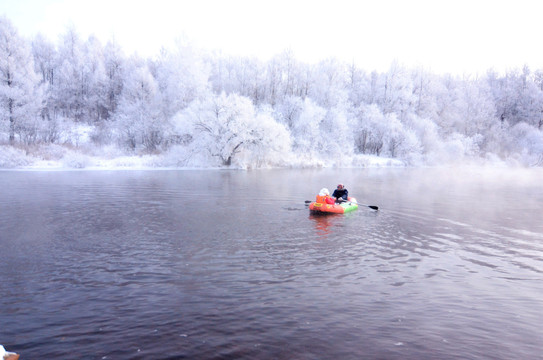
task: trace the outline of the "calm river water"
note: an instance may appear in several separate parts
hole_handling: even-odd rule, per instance
[[[543,359],[543,169],[518,170],[444,169],[329,169],[321,170],[203,171],[0,171],[0,344],[28,359],[537,359]],[[377,212],[365,207],[346,215],[312,217],[303,201],[312,200],[321,187],[333,188],[341,181],[361,203],[380,206]]]

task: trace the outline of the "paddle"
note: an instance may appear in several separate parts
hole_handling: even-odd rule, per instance
[[[365,206],[370,208],[374,210],[378,210],[379,209],[378,206],[369,205],[363,204],[357,202],[351,201],[349,199],[349,203],[350,202],[357,205],[361,206]],[[306,200],[305,203],[308,204],[312,203],[314,201]]]
[[[352,201],[349,202],[356,204],[360,206],[366,206],[374,210],[378,210],[379,209],[378,206],[368,205],[359,203]]]

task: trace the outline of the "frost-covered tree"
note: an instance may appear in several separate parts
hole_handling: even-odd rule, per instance
[[[16,131],[23,135],[29,131],[34,132],[35,128],[34,124],[38,121],[42,105],[42,95],[39,78],[34,70],[33,59],[28,42],[19,35],[11,22],[4,17],[0,17],[0,118],[3,125],[8,123],[9,143],[14,144]]]
[[[495,72],[489,71],[487,74],[487,83],[491,90],[496,107],[496,116],[505,124],[510,125],[514,125],[520,122],[524,122],[540,128],[543,124],[543,88],[541,80],[542,78],[538,72],[532,73],[529,68],[525,66],[521,71],[517,70],[508,71],[506,75],[501,77]]]
[[[423,69],[420,68],[412,72],[411,76],[411,80],[413,84],[413,112],[416,116],[434,121],[434,122],[444,113],[443,105],[449,97],[446,87],[443,83],[442,78]]]
[[[303,108],[297,120],[293,125],[291,129],[291,133],[293,140],[293,150],[298,155],[306,157],[318,157],[325,149],[326,139],[322,139],[326,134],[322,135],[320,127],[327,113],[326,109],[316,104],[311,99],[306,98],[303,104]]]
[[[284,125],[277,122],[272,115],[272,108],[266,107],[256,112],[255,127],[255,131],[258,141],[251,142],[247,152],[247,165],[259,167],[265,166],[284,165],[289,164],[285,160],[289,155],[291,148],[291,140],[290,133]]]
[[[214,93],[219,94],[224,91],[227,94],[238,92],[236,81],[237,77],[237,61],[231,57],[221,56],[223,55],[214,53],[206,57],[206,61],[210,69],[210,76],[209,78],[211,89]]]
[[[163,50],[159,60],[153,66],[153,73],[156,79],[161,97],[163,117],[169,119],[181,110],[187,107],[189,103],[206,93],[207,93],[209,74],[210,70],[196,50],[191,46],[178,42],[176,51],[169,51]]]
[[[268,102],[273,106],[282,101],[283,95],[281,91],[282,77],[280,62],[278,58],[273,58],[268,62],[267,71],[267,76]]]
[[[107,97],[105,105],[107,113],[105,119],[109,119],[116,111],[120,99],[120,95],[123,89],[125,76],[125,64],[126,60],[123,52],[119,44],[114,41],[110,41],[106,45],[103,52],[104,60],[104,65]]]
[[[285,142],[290,141],[287,133],[271,116],[268,111],[265,115],[257,114],[251,101],[247,98],[232,94],[228,95],[223,93],[219,95],[210,95],[204,100],[195,100],[189,106],[176,117],[175,121],[178,129],[184,129],[184,134],[179,134],[181,138],[190,138],[189,143],[190,151],[205,149],[211,157],[218,159],[221,165],[228,166],[232,165],[241,152],[252,154],[257,149],[260,154],[268,150],[274,141]],[[276,139],[277,134],[280,134],[280,138]]]
[[[353,147],[354,141],[352,131],[352,124],[347,112],[344,110],[344,106],[337,106],[325,112],[326,114],[320,123],[319,128],[321,134],[321,139],[324,146],[322,153],[324,157],[332,159],[340,160],[344,157],[352,155],[354,151]]]
[[[32,50],[36,72],[41,75],[41,82],[50,86],[54,84],[54,78],[56,69],[55,66],[55,62],[57,57],[57,53],[54,44],[47,40],[42,34],[38,34],[32,41]]]
[[[252,59],[240,60],[240,71],[237,77],[240,89],[239,94],[250,98],[256,106],[265,103],[267,95],[266,88],[266,74],[264,65],[258,59],[250,58]]]
[[[154,151],[164,142],[166,137],[169,132],[168,125],[160,115],[160,103],[158,93],[158,86],[155,80],[144,61],[134,56],[128,61],[127,78],[122,92],[117,110],[114,119],[120,142],[130,149],[134,150],[141,146],[148,151]]]
[[[157,59],[126,59],[119,44],[111,42],[104,47],[94,36],[82,42],[74,27],[68,28],[55,46],[39,34],[30,42],[18,36],[10,22],[3,17],[0,21],[0,136],[13,144],[17,138],[21,143],[53,142],[78,144],[84,133],[92,131],[91,139],[98,145],[110,144],[117,138],[124,148],[158,153],[176,146],[174,153],[186,159],[177,162],[204,165],[268,166],[289,159],[297,164],[352,158],[365,154],[399,158],[411,163],[421,160],[433,164],[443,161],[463,161],[469,157],[502,158],[525,164],[541,164],[543,117],[543,70],[513,69],[502,75],[490,70],[484,77],[437,75],[421,69],[407,69],[394,62],[386,72],[377,72],[333,59],[324,60],[316,64],[300,63],[289,49],[264,62],[253,58],[225,56],[219,53],[203,56],[199,50],[183,43],[171,51],[164,50]],[[186,154],[205,154],[188,163]]]
[[[366,72],[359,68],[353,63],[348,68],[347,86],[348,92],[348,98],[353,107],[358,107],[364,103],[369,103],[370,83],[370,79]]]
[[[84,121],[86,111],[85,107],[86,103],[87,90],[84,77],[83,54],[83,45],[75,28],[71,27],[63,34],[59,48],[56,69],[57,69],[53,87],[52,88],[52,97],[55,104],[56,113],[73,121]]]
[[[354,132],[356,149],[359,153],[380,155],[383,149],[385,130],[383,127],[385,120],[383,113],[375,103],[370,105],[364,105],[358,108],[356,119],[357,123]]]
[[[385,114],[394,113],[398,115],[401,122],[412,112],[413,105],[416,103],[416,97],[413,90],[413,84],[410,78],[409,72],[403,67],[396,63],[393,63],[388,72],[384,76],[382,87],[382,96],[379,102]]]
[[[454,124],[454,129],[465,137],[473,139],[482,150],[485,146],[485,135],[489,129],[498,125],[495,116],[496,111],[490,90],[486,81],[475,79],[473,80],[465,80],[456,90],[454,105],[456,110],[456,118]]]
[[[56,65],[57,53],[54,44],[50,42],[42,35],[38,34],[32,42],[32,50],[36,73],[41,74],[41,84],[43,84],[44,94],[44,105],[42,109],[42,118],[49,120],[53,124],[55,124],[54,107],[54,103],[51,99],[51,90],[54,85],[54,83],[56,72]]]
[[[212,71],[210,77],[213,90],[217,93],[225,92],[227,94],[236,93],[239,95],[247,97],[251,99],[256,106],[267,101],[266,96],[266,72],[263,64],[255,58],[228,57],[224,58],[212,59]]]
[[[219,93],[223,91],[229,94],[233,93],[250,98],[256,106],[270,104],[274,109],[277,104],[281,104],[286,98],[294,96],[305,98],[308,94],[311,87],[312,73],[309,67],[299,63],[295,58],[292,51],[285,51],[265,63],[255,58],[231,57],[221,57],[217,55],[208,59],[212,69],[210,79],[214,93]]]
[[[110,115],[109,110],[109,95],[110,85],[104,62],[103,47],[97,38],[91,36],[85,44],[84,49],[84,57],[83,70],[84,82],[87,94],[85,103],[87,122],[94,123],[107,119]]]
[[[346,78],[346,72],[343,64],[334,59],[329,59],[319,63],[316,68],[315,77],[314,79],[315,85],[308,94],[316,103],[325,108],[329,109],[336,106],[341,103],[346,103],[348,96],[346,85],[348,81]]]
[[[539,166],[543,165],[543,132],[535,127],[523,122],[520,122],[512,127],[509,132],[504,145],[510,157],[520,162],[524,165],[531,166]]]
[[[386,121],[384,125],[385,129],[383,138],[385,145],[385,155],[389,157],[410,160],[418,157],[421,153],[421,144],[414,130],[404,125],[405,119],[403,123],[397,118],[395,114],[386,114]]]
[[[276,116],[278,121],[286,125],[289,130],[293,129],[299,118],[304,107],[304,102],[302,98],[295,96],[289,96],[284,99],[281,103],[277,104],[275,111]]]
[[[109,104],[109,82],[104,62],[103,47],[97,38],[91,36],[85,43],[81,40],[74,27],[67,29],[61,38],[59,47],[55,74],[51,88],[51,94],[52,100],[55,105],[56,116],[65,117],[73,121],[92,124],[108,118],[111,114]]]
[[[541,89],[541,84],[537,85],[535,75],[534,75],[526,65],[523,69],[519,79],[519,85],[517,105],[517,112],[516,116],[518,122],[524,122],[533,126],[540,128],[542,124],[543,114],[543,92]]]

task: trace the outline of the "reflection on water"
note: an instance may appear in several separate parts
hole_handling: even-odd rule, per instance
[[[338,220],[336,215],[324,214],[326,215],[318,214],[310,214],[309,219],[313,221],[315,226],[316,233],[320,236],[324,236],[325,237],[331,234],[332,230],[331,228],[335,219],[336,223]]]
[[[451,172],[435,169],[326,170],[89,172],[0,172],[0,249],[4,258],[0,265],[0,343],[26,358],[131,359],[215,358],[356,359],[534,359],[540,357],[543,334],[540,323],[542,313],[543,229],[539,213],[543,197],[541,170],[486,172],[474,169]],[[341,180],[361,202],[379,205],[379,212],[364,207],[345,215],[311,216],[303,199],[313,198],[316,190]]]

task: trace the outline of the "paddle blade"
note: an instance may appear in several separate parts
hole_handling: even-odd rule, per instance
[[[308,200],[305,201],[306,204],[309,204],[313,201]]]
[[[369,208],[376,210],[378,210],[378,206],[374,206],[368,205]]]

